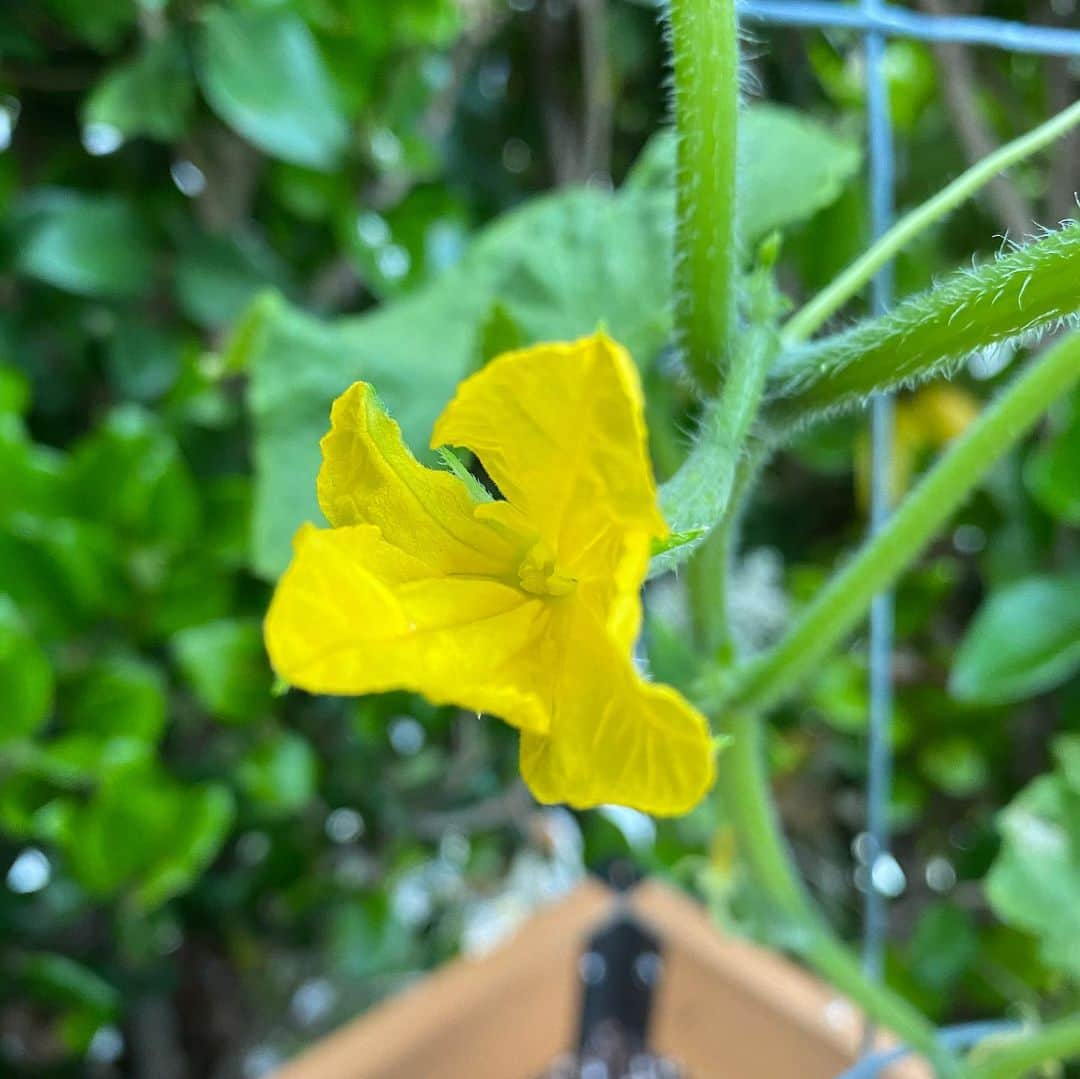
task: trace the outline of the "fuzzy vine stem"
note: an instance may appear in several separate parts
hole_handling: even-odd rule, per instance
[[[905,215],[863,254],[788,320],[783,331],[784,343],[790,345],[807,340],[823,323],[866,285],[876,273],[919,234],[946,216],[1000,173],[1031,156],[1056,140],[1080,122],[1080,101],[1026,134],[1010,142],[974,165],[935,195]]]
[[[763,713],[783,700],[833,650],[864,617],[873,596],[896,581],[991,468],[1030,429],[1046,409],[1080,380],[1080,333],[1072,333],[1038,358],[1002,392],[943,456],[896,511],[886,527],[867,543],[821,592],[775,647],[745,668],[721,688],[719,703],[740,710]]]
[[[675,121],[677,140],[676,324],[689,368],[706,394],[714,393],[729,357],[736,321],[736,276],[737,262],[735,220],[738,88],[738,56],[735,0],[670,0],[669,13],[674,73]]]

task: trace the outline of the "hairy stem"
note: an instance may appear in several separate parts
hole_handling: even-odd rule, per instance
[[[877,271],[921,233],[950,213],[982,187],[1005,170],[1048,146],[1080,122],[1080,101],[1053,117],[1039,127],[1007,144],[974,165],[934,196],[904,216],[879,240],[786,322],[783,333],[785,343],[792,344],[806,340],[823,325],[825,321],[865,287]]]
[[[764,419],[779,440],[801,423],[862,404],[871,393],[921,381],[950,370],[979,349],[994,348],[1043,330],[1080,313],[1080,224],[1075,223],[975,269],[956,272],[932,289],[903,301],[886,314],[782,355],[772,371],[773,397],[764,410]]]
[[[1002,392],[937,463],[893,515],[890,521],[829,583],[775,647],[743,669],[730,686],[721,688],[718,699],[729,707],[756,712],[765,711],[786,697],[852,630],[865,615],[874,596],[894,582],[994,465],[1034,424],[1048,406],[1080,381],[1080,334],[1071,334],[1038,358]]]
[[[736,266],[735,199],[738,60],[735,0],[670,0],[670,25],[673,59],[677,142],[676,323],[689,366],[706,394],[713,392],[729,359],[736,318],[735,283]]]
[[[709,532],[721,522],[729,511],[741,467],[748,476],[755,468],[747,462],[746,441],[756,417],[768,370],[776,354],[778,345],[776,332],[768,325],[754,324],[746,328],[734,353],[729,376],[719,397],[708,403],[693,448],[676,473],[660,489],[661,509],[674,532],[700,531],[701,539],[653,557],[649,570],[650,578],[672,569],[690,556]],[[756,450],[748,455],[755,460],[759,454]]]

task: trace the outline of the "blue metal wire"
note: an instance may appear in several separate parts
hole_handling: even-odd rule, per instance
[[[888,927],[888,899],[881,886],[879,869],[889,852],[888,814],[892,773],[891,734],[893,703],[892,699],[893,599],[891,591],[876,596],[871,606],[870,623],[867,819],[868,857],[863,909],[863,965],[867,973],[877,980],[882,976]],[[871,223],[875,241],[892,226],[894,215],[895,166],[887,80],[884,65],[886,37],[876,29],[865,36],[867,117],[870,157]],[[891,509],[894,408],[891,395],[881,394],[874,398],[871,417],[872,469],[870,532],[874,536],[886,525]],[[875,314],[882,314],[891,306],[894,289],[893,265],[890,261],[874,276],[871,301]],[[883,0],[863,0],[862,11],[871,18],[884,8]],[[873,1031],[868,1028],[865,1039],[869,1045]]]
[[[882,4],[869,11],[866,5],[852,6],[833,0],[740,0],[739,11],[741,19],[797,27],[820,28],[843,28],[930,41],[944,41],[993,47],[1011,51],[1052,55],[1080,55],[1080,30],[1052,27],[1039,27],[979,16],[936,16]]]
[[[1008,1021],[983,1021],[941,1029],[937,1038],[944,1047],[957,1051],[970,1048],[990,1036],[1014,1033],[1020,1029],[1018,1024]],[[911,1050],[903,1045],[894,1049],[878,1052],[865,1057],[854,1066],[840,1075],[836,1079],[878,1079],[890,1065],[910,1054]]]

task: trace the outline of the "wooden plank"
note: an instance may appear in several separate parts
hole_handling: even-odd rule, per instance
[[[314,1046],[275,1074],[273,1079],[533,1079],[576,1042],[580,998],[577,963],[592,930],[611,908],[612,894],[600,884],[588,880],[563,901],[537,913],[504,944],[481,959],[459,958]]]
[[[581,1002],[578,961],[589,938],[621,903],[603,886],[590,880],[561,902],[536,914],[503,945],[483,958],[460,958],[328,1037],[276,1073],[273,1079],[534,1079],[576,1043]],[[636,914],[662,939],[663,969],[654,999],[650,1033],[651,1048],[683,1065],[690,1079],[832,1079],[856,1060],[861,1024],[857,1009],[798,966],[768,951],[720,932],[697,903],[657,882],[645,882],[634,891],[629,901]],[[930,1071],[915,1059],[896,1063],[881,1079],[930,1079]]]
[[[832,1079],[856,1061],[861,1031],[859,1011],[824,984],[785,958],[718,931],[701,906],[658,882],[646,881],[632,895],[633,910],[663,939],[663,968],[650,1028],[650,1042],[657,1052],[681,1063],[692,1079],[722,1076],[729,1079]],[[931,1072],[918,1060],[907,1059],[892,1066],[882,1079],[930,1079]]]

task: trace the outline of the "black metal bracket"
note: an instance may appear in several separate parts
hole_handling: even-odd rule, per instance
[[[592,1052],[602,1052],[615,1041],[627,1053],[640,1052],[646,1048],[653,995],[662,975],[662,961],[659,938],[639,922],[627,908],[619,912],[593,935],[579,959],[578,974],[583,987],[578,1049],[583,1055]]]

